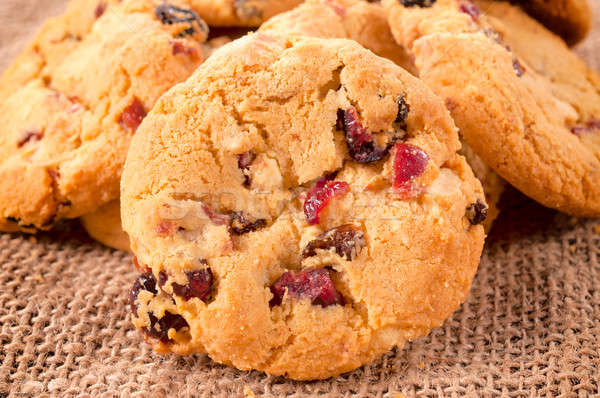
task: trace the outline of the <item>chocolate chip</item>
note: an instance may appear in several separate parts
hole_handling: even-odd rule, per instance
[[[318,249],[327,250],[334,248],[336,253],[341,257],[345,257],[349,261],[353,260],[358,254],[365,243],[364,235],[362,231],[356,227],[350,224],[346,224],[332,229],[319,236],[315,239],[308,243],[302,253],[303,258],[311,257],[316,255]]]
[[[488,207],[480,198],[476,202],[467,207],[466,215],[469,221],[473,225],[478,225],[482,223],[486,220],[488,212]]]
[[[241,212],[236,212],[232,214],[231,223],[231,230],[234,234],[238,235],[242,235],[247,233],[252,232],[265,227],[267,223],[265,219],[259,219],[253,220],[246,215],[245,213]]]

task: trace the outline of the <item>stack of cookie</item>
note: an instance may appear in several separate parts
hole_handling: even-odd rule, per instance
[[[498,0],[383,0],[379,3],[356,0],[173,0],[73,0],[64,15],[50,21],[0,79],[0,231],[33,233],[51,228],[63,219],[80,218],[91,236],[112,247],[132,251],[140,275],[129,292],[133,323],[157,352],[182,354],[207,353],[213,360],[245,370],[253,369],[297,379],[325,378],[349,371],[440,326],[466,298],[483,249],[485,233],[498,213],[497,205],[506,181],[543,205],[577,216],[600,217],[600,77],[568,49],[590,29],[586,0],[527,1],[524,9]]]

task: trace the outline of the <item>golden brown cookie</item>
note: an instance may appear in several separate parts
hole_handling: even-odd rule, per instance
[[[0,231],[49,229],[62,218],[75,218],[117,198],[122,167],[130,141],[141,121],[161,94],[173,85],[186,79],[210,52],[210,47],[204,44],[208,33],[207,25],[181,0],[177,6],[151,0],[128,0],[118,4],[111,2],[102,7],[96,2],[76,0],[63,16],[49,20],[29,46],[0,79],[0,123],[3,127],[0,136]]]
[[[198,10],[201,17],[211,26],[252,26],[256,27],[273,16],[282,12],[287,11],[302,3],[302,0],[191,0],[193,7]]]
[[[486,207],[481,186],[458,151],[460,146],[456,128],[443,102],[408,72],[349,40],[287,37],[272,33],[251,34],[217,50],[184,84],[178,85],[162,97],[139,128],[131,147],[122,178],[122,219],[142,274],[130,292],[135,325],[142,330],[156,351],[183,354],[205,352],[218,363],[300,379],[327,378],[356,368],[394,347],[425,334],[445,321],[466,297],[483,247]]]
[[[80,219],[83,226],[91,237],[105,245],[111,248],[126,251],[130,251],[129,237],[122,229],[120,214],[120,204],[119,200],[115,200],[102,206],[95,211],[82,216]]]
[[[600,215],[600,78],[566,47],[565,43],[517,8],[505,3],[487,3],[480,8],[467,1],[447,0],[404,6],[397,0],[384,0],[394,36],[414,54],[421,79],[445,100],[466,142],[484,161],[515,187],[542,204],[574,215],[595,217]],[[490,9],[490,14],[482,13],[482,9]],[[496,11],[501,18],[493,16]]]

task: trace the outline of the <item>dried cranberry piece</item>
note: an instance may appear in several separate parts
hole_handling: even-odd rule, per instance
[[[364,235],[362,231],[356,227],[350,224],[346,224],[332,229],[319,236],[314,240],[308,243],[302,253],[303,258],[315,256],[317,249],[328,250],[334,247],[336,252],[340,257],[345,257],[349,262],[356,256],[365,243]]]
[[[204,204],[202,206],[203,210],[212,223],[218,226],[230,224],[230,216],[215,212],[212,208]]]
[[[38,141],[42,139],[43,138],[43,134],[38,130],[32,130],[30,131],[26,131],[22,136],[17,143],[17,147],[20,148],[22,147],[29,142],[33,140],[34,141]]]
[[[130,292],[130,307],[133,314],[137,314],[137,308],[136,301],[140,291],[145,290],[155,294],[157,293],[156,286],[156,280],[151,272],[146,272],[138,277],[133,286]]]
[[[132,261],[136,269],[141,273],[147,273],[151,272],[151,269],[147,266],[143,264],[140,263],[136,256],[134,256]]]
[[[514,69],[517,76],[520,77],[525,73],[525,69],[523,66],[516,57],[514,58],[513,59],[513,69]]]
[[[313,188],[308,191],[306,199],[304,203],[304,212],[309,224],[319,224],[319,214],[334,198],[343,196],[349,192],[349,187],[348,183],[341,181],[333,181],[327,176],[319,179]]]
[[[342,127],[344,132],[346,141],[350,156],[359,163],[369,163],[381,160],[389,153],[389,146],[384,147],[380,147],[376,145],[371,134],[362,126],[358,118],[358,113],[354,107],[344,110],[338,110],[338,120],[337,125]]]
[[[247,187],[251,186],[251,180],[250,176],[246,173],[251,165],[253,163],[257,156],[253,151],[249,151],[242,154],[238,155],[238,168],[244,172],[244,181],[243,185]]]
[[[324,307],[336,304],[341,305],[345,304],[343,296],[336,290],[328,270],[324,268],[296,272],[286,272],[270,287],[273,297],[270,302],[271,306],[280,305],[287,290],[288,296],[295,299],[309,298],[312,304]]]
[[[477,21],[479,18],[481,14],[481,10],[476,5],[471,2],[467,0],[468,1],[464,1],[459,7],[459,10],[464,13],[470,15],[473,20],[473,21]]]
[[[196,48],[187,46],[183,43],[180,41],[173,41],[172,43],[171,41],[172,47],[172,54],[174,55],[183,54],[189,56],[197,57],[198,55]]]
[[[173,314],[166,310],[163,317],[159,319],[149,312],[150,325],[148,328],[144,328],[143,331],[150,337],[158,339],[165,344],[174,342],[168,337],[169,329],[179,330],[185,327],[189,327],[187,322],[180,314]]]
[[[421,8],[427,8],[433,6],[434,3],[435,5],[436,0],[398,0],[403,6],[408,7],[413,7],[417,6]]]
[[[488,207],[481,199],[477,199],[477,201],[469,206],[466,213],[467,217],[469,221],[472,225],[477,225],[482,223],[486,220],[488,212]]]
[[[600,119],[596,120],[591,120],[584,124],[575,126],[571,129],[571,132],[576,135],[579,136],[582,134],[594,131],[595,130],[600,130]]]
[[[247,233],[252,232],[265,227],[267,223],[265,219],[260,219],[252,220],[242,212],[236,212],[232,214],[231,223],[231,229],[234,234],[238,235],[242,235]]]
[[[181,285],[176,283],[172,283],[173,293],[187,301],[194,297],[199,298],[203,301],[206,301],[209,297],[211,292],[214,279],[212,272],[210,268],[199,270],[197,270],[186,272],[186,276],[188,280],[188,285]]]
[[[155,13],[158,19],[164,24],[168,25],[181,24],[185,24],[185,29],[177,35],[180,37],[193,35],[198,32],[208,33],[208,27],[205,21],[201,19],[195,11],[174,6],[167,3],[160,3],[155,9]]]
[[[125,108],[123,112],[119,118],[119,123],[123,129],[129,130],[135,132],[147,114],[141,102],[136,98],[134,98],[131,104]]]
[[[415,146],[403,143],[399,143],[395,145],[396,153],[393,166],[393,188],[404,197],[409,198],[414,194],[413,180],[421,175],[425,172],[429,159],[427,153]]]
[[[97,4],[97,5],[94,12],[94,15],[96,19],[100,18],[104,13],[106,11],[107,5],[105,2],[101,2]]]

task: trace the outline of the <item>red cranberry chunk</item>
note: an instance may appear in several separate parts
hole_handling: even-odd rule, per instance
[[[227,215],[216,212],[210,207],[206,205],[203,204],[202,207],[204,212],[213,224],[218,226],[227,225],[230,223],[230,217]]]
[[[38,141],[42,139],[43,137],[42,133],[39,131],[26,131],[22,136],[17,143],[17,147],[20,148],[31,141]]]
[[[96,19],[100,18],[105,12],[106,11],[107,5],[105,2],[102,2],[98,3],[95,9],[94,14]]]
[[[346,224],[332,229],[319,236],[308,244],[302,253],[303,258],[315,256],[317,249],[326,250],[334,248],[336,253],[341,257],[345,257],[350,262],[359,252],[365,243],[363,231],[350,224]]]
[[[135,282],[130,292],[130,305],[132,313],[136,316],[137,308],[136,301],[140,291],[143,290],[148,291],[154,294],[158,293],[157,292],[156,287],[156,280],[151,272],[147,272],[139,276]]]
[[[231,223],[231,231],[236,235],[242,235],[247,233],[252,232],[265,227],[267,223],[265,219],[258,219],[254,220],[250,219],[247,215],[242,212],[236,212],[232,214]]]
[[[148,314],[150,319],[150,327],[142,329],[148,336],[159,340],[164,343],[171,343],[173,342],[168,336],[169,329],[179,330],[189,326],[186,320],[181,315],[173,314],[166,310],[163,317],[159,319],[151,313]]]
[[[359,163],[369,163],[381,160],[389,153],[389,146],[381,147],[376,145],[371,134],[361,125],[356,109],[352,107],[346,110],[338,110],[338,127],[341,127],[344,132],[346,141],[350,156]]]
[[[286,292],[290,298],[297,299],[309,298],[312,304],[324,307],[336,304],[344,306],[345,302],[342,295],[336,290],[328,270],[324,268],[296,272],[285,272],[270,288],[273,295],[274,296],[270,303],[271,306],[280,305]]]
[[[477,201],[469,206],[466,214],[469,221],[472,225],[477,225],[482,223],[486,220],[488,212],[488,207],[481,199],[477,199]]]
[[[584,124],[575,126],[571,129],[572,133],[578,136],[582,134],[592,132],[596,130],[600,130],[600,119],[596,120],[592,120]]]
[[[185,273],[188,280],[188,285],[181,285],[176,283],[172,283],[173,293],[187,301],[194,297],[206,302],[209,297],[211,292],[214,279],[211,269],[207,268],[208,269],[196,270]]]
[[[399,142],[396,146],[396,153],[393,168],[393,186],[395,190],[403,196],[408,198],[414,195],[414,191],[413,180],[421,175],[425,172],[430,157],[421,149],[412,145]]]
[[[460,6],[459,8],[461,12],[468,14],[473,20],[473,21],[477,21],[479,18],[481,14],[481,10],[475,5],[472,2],[468,1],[464,1]]]
[[[304,204],[304,213],[309,224],[319,224],[320,213],[334,198],[343,196],[349,192],[349,187],[348,183],[340,181],[332,181],[327,177],[322,177],[315,185],[312,189],[308,191],[307,197]]]
[[[122,128],[135,132],[147,114],[141,102],[135,97],[131,104],[125,108],[123,112],[119,118],[119,123]]]
[[[194,57],[197,57],[198,55],[196,48],[187,46],[183,43],[180,41],[174,41],[170,44],[172,44],[172,54],[175,55],[181,54]]]

